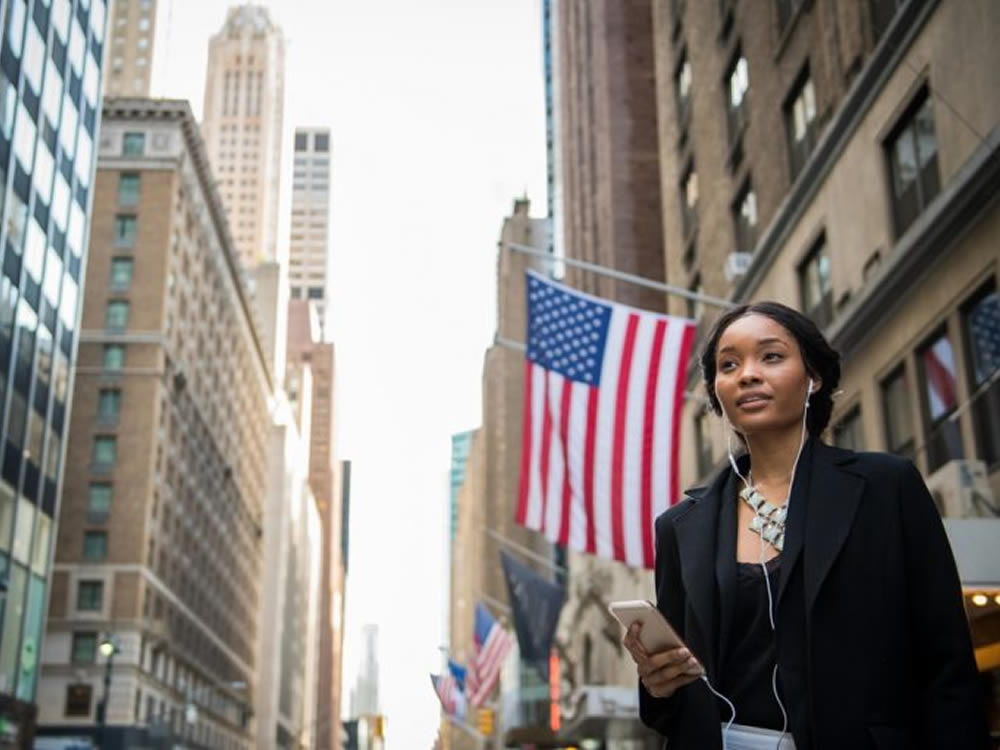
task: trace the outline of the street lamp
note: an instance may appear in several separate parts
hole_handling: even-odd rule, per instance
[[[97,728],[100,741],[99,747],[104,749],[107,712],[114,655],[120,652],[117,636],[111,633],[106,633],[98,646],[98,652],[106,659],[103,686],[103,693],[102,698],[97,708]]]

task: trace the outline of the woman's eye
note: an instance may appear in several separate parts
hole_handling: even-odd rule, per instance
[[[719,366],[719,370],[723,372],[727,371],[732,368],[735,364],[733,361],[730,360],[721,362]]]
[[[766,361],[779,361],[782,359],[782,355],[776,352],[769,352],[764,355],[763,359]]]

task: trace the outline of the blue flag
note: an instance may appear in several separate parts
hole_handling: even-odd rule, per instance
[[[565,598],[564,589],[540,575],[532,568],[519,562],[502,550],[501,558],[507,584],[515,631],[517,635],[521,659],[525,662],[536,666],[542,675],[548,678],[550,650]]]
[[[456,682],[460,691],[465,692],[465,686],[466,668],[457,663],[452,659],[448,659],[448,666],[449,670]]]

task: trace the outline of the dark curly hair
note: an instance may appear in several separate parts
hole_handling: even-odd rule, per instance
[[[719,416],[723,412],[714,388],[716,373],[716,351],[722,335],[734,321],[751,314],[760,314],[772,319],[789,331],[798,344],[808,375],[821,381],[821,388],[810,397],[810,406],[806,421],[808,433],[813,437],[820,437],[829,423],[833,407],[833,395],[839,384],[841,372],[840,354],[832,348],[813,321],[798,311],[780,303],[771,301],[761,302],[741,305],[724,313],[715,324],[702,353],[700,361],[704,383],[712,410]]]

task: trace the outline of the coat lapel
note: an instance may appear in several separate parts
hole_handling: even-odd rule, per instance
[[[718,635],[715,604],[717,551],[720,532],[718,525],[722,494],[732,472],[727,470],[720,473],[710,486],[688,489],[685,494],[696,500],[692,509],[675,522],[675,526],[682,576],[689,605],[705,639],[701,649],[696,649],[696,644],[688,642],[703,663],[710,678],[714,681],[717,675],[718,661],[715,656],[719,641]]]
[[[850,532],[865,486],[863,478],[847,470],[846,465],[854,461],[855,453],[827,446],[814,440],[815,444],[808,494],[809,498],[805,514],[803,572],[807,614],[810,610],[820,589]]]

